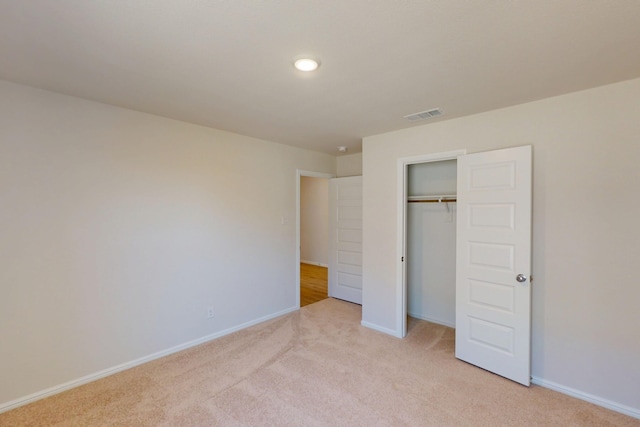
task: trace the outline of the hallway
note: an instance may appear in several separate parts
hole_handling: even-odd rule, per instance
[[[300,306],[302,307],[328,298],[328,268],[310,264],[302,263],[300,265]]]

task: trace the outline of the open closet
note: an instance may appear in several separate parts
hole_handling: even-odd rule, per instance
[[[445,160],[411,164],[407,166],[406,235],[406,262],[407,314],[413,317],[455,328],[456,263],[456,225],[457,159]]]
[[[400,193],[399,226],[400,237],[398,319],[399,331],[406,336],[406,315],[456,328],[455,353],[457,358],[525,385],[530,384],[531,226],[532,153],[530,145],[475,153],[452,152],[398,159]]]

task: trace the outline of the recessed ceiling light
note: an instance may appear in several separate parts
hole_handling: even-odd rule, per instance
[[[344,146],[339,146],[338,149],[339,152],[344,153],[348,151],[348,147]]]
[[[305,57],[294,60],[294,66],[297,70],[308,72],[316,70],[319,66],[320,62],[312,58]]]

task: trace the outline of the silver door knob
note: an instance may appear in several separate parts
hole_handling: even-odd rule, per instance
[[[516,277],[516,281],[522,283],[527,281],[527,276],[522,274],[518,274]]]

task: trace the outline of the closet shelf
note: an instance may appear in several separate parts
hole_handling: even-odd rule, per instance
[[[448,203],[457,201],[457,195],[433,195],[431,196],[409,196],[407,200],[408,203]]]

